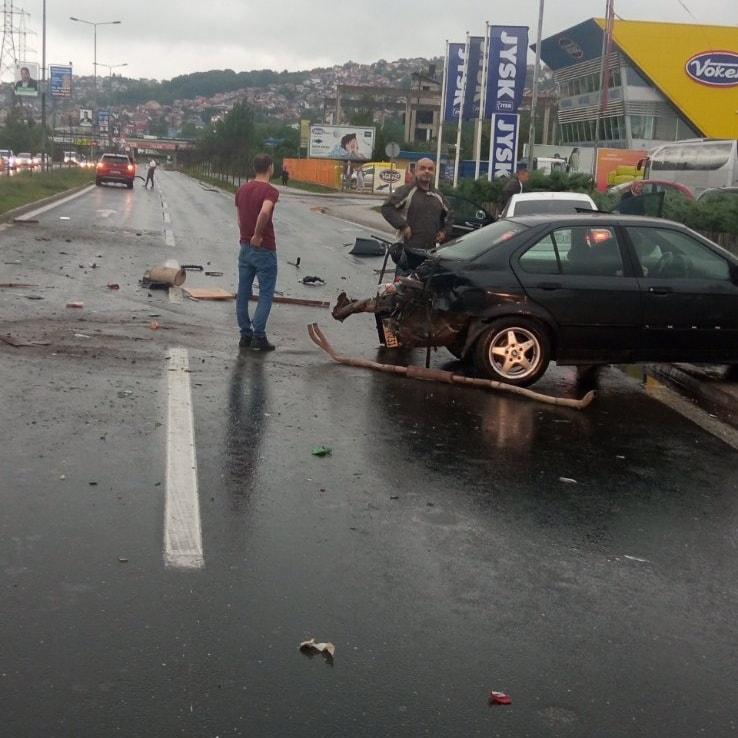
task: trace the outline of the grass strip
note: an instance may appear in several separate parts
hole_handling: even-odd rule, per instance
[[[22,172],[9,176],[4,172],[0,172],[0,214],[85,184],[91,184],[94,180],[94,170],[70,168],[55,170],[48,172]]]

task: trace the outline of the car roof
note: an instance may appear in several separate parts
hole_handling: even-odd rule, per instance
[[[530,215],[518,215],[510,216],[506,219],[532,227],[549,224],[559,224],[563,225],[580,223],[584,220],[602,224],[623,225],[649,225],[658,227],[673,226],[687,230],[683,224],[661,218],[633,215],[626,215],[597,211],[588,211],[575,214],[552,214]]]
[[[590,203],[592,202],[591,196],[583,193],[560,191],[542,191],[538,192],[520,193],[512,195],[516,202],[527,201],[554,200],[575,200]]]

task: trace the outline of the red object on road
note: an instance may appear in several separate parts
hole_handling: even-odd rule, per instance
[[[510,705],[512,701],[510,696],[502,692],[492,691],[489,696],[489,705]]]

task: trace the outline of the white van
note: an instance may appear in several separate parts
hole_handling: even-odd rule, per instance
[[[738,140],[692,139],[663,145],[653,150],[643,162],[645,171],[644,179],[676,182],[685,186],[697,197],[708,188],[738,186]]]

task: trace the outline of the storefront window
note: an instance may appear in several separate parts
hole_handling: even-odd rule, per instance
[[[634,139],[654,139],[654,130],[655,120],[653,116],[648,116],[630,115],[631,129],[631,137]]]

